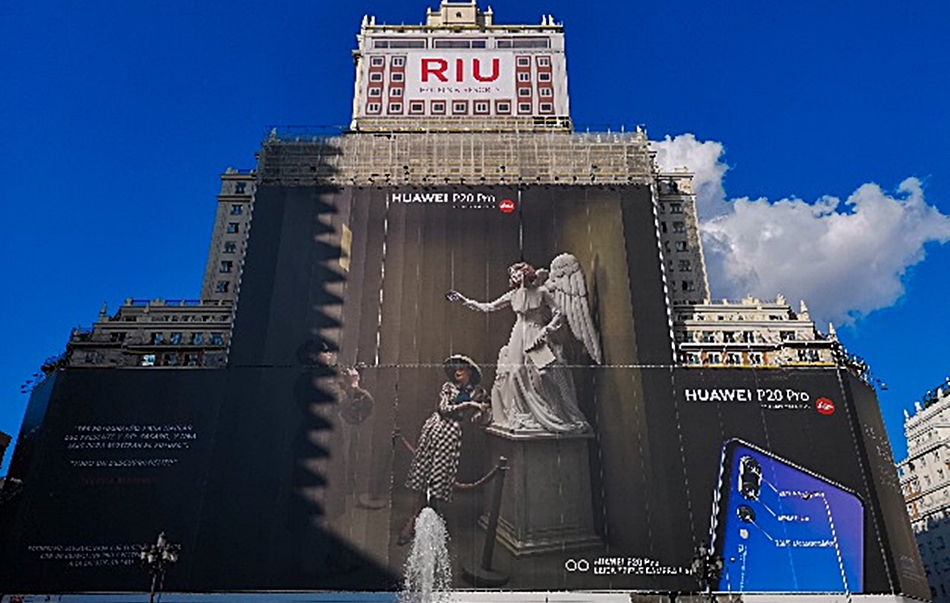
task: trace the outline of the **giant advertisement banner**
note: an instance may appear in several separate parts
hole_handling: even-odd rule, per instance
[[[227,370],[71,371],[58,375],[34,452],[37,459],[21,495],[0,510],[14,528],[5,539],[1,591],[133,590],[143,577],[139,568],[112,562],[162,530],[182,546],[181,565],[167,572],[166,589],[187,591],[399,590],[421,507],[432,506],[445,521],[454,583],[459,588],[526,590],[593,590],[773,592],[902,593],[926,599],[928,591],[894,485],[872,390],[836,369],[688,369],[675,367],[653,200],[648,186],[259,187]],[[697,567],[722,567],[698,579]]]

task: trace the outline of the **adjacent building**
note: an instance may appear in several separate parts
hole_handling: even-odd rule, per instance
[[[148,300],[128,298],[115,313],[109,314],[104,303],[97,320],[91,327],[73,329],[64,355],[55,365],[76,368],[142,368],[165,367],[216,368],[225,366],[235,304],[239,292],[241,272],[249,234],[256,178],[255,171],[229,168],[221,177],[221,186],[200,298],[183,300],[156,299]]]
[[[928,392],[923,401],[915,402],[913,415],[905,411],[904,429],[908,450],[908,456],[898,464],[901,486],[934,601],[943,603],[950,600],[950,500],[950,380]]]

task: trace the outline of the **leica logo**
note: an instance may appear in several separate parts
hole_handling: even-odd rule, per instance
[[[815,407],[817,411],[821,414],[826,416],[831,415],[835,412],[835,406],[833,401],[825,397],[821,397],[816,400]]]
[[[431,78],[441,82],[464,82],[467,76],[466,61],[462,58],[458,58],[451,62],[447,59],[439,58],[421,58],[421,77],[422,83],[429,83]],[[500,73],[500,58],[491,58],[491,69],[489,75],[484,73],[481,58],[471,57],[470,76],[479,82],[492,82],[498,80]]]
[[[498,206],[501,212],[508,214],[508,213],[512,213],[515,209],[515,202],[510,199],[506,199],[501,200]]]

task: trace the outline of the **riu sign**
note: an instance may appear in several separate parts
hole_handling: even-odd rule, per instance
[[[425,99],[504,99],[513,100],[515,96],[515,55],[496,51],[453,51],[444,52],[428,50],[424,51],[409,51],[407,58],[404,96],[406,100]]]
[[[484,83],[497,81],[500,75],[500,60],[497,56],[486,60],[490,63],[490,68],[483,70],[483,59],[473,56],[468,62],[462,58],[456,58],[453,65],[448,59],[440,58],[421,58],[421,83],[453,81],[459,83],[464,82],[467,72],[478,82]]]

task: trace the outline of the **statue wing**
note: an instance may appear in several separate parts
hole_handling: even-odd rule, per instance
[[[558,256],[552,261],[548,278],[544,286],[552,293],[559,310],[564,314],[574,336],[583,343],[590,357],[598,364],[602,363],[601,351],[598,334],[592,320],[588,303],[586,283],[581,264],[574,255],[565,253]]]

